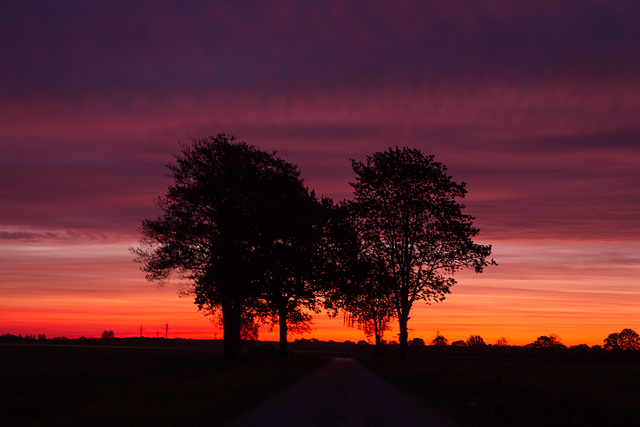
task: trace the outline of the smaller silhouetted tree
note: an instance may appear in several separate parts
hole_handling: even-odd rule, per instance
[[[486,345],[486,344],[482,337],[478,335],[473,335],[468,338],[466,342],[467,346],[482,346]]]
[[[500,337],[502,338],[498,338],[495,344],[495,346],[502,347],[508,346],[508,342],[506,338],[504,337]]]
[[[414,347],[424,347],[425,345],[425,343],[423,339],[421,338],[416,338],[418,337],[411,339],[410,345]]]
[[[637,332],[628,328],[624,328],[619,334],[620,345],[622,349],[629,350],[636,350],[640,348],[640,337]]]
[[[537,348],[551,348],[564,347],[564,345],[560,343],[559,337],[555,334],[551,334],[548,336],[540,336],[532,343],[528,345],[528,347]]]
[[[637,332],[632,329],[626,328],[618,333],[611,333],[604,341],[604,349],[609,350],[635,350],[640,349],[640,337]]]
[[[572,349],[580,350],[583,351],[590,350],[591,348],[590,346],[584,343],[583,343],[569,347]]]
[[[610,333],[604,340],[604,349],[609,350],[618,350],[620,349],[619,340],[619,334],[617,333]]]
[[[434,156],[424,154],[418,149],[396,147],[369,155],[364,163],[352,159],[352,168],[356,175],[355,182],[350,183],[354,190],[354,197],[349,203],[358,235],[366,254],[383,268],[386,278],[385,289],[390,298],[398,322],[400,359],[407,359],[409,322],[412,307],[419,301],[424,301],[428,304],[443,301],[456,281],[452,275],[462,269],[470,268],[480,274],[486,266],[496,264],[489,258],[492,246],[476,244],[473,240],[480,231],[473,225],[474,217],[464,213],[465,206],[460,202],[467,192],[465,183],[457,183],[448,175],[446,166],[434,160]]]
[[[323,239],[318,259],[320,280],[324,282],[324,304],[330,315],[335,316],[339,311],[343,312],[345,324],[359,327],[368,339],[374,338],[375,346],[376,355],[381,355],[384,333],[389,330],[388,324],[394,316],[395,312],[388,286],[389,278],[380,262],[372,258],[364,248],[355,228],[349,205],[344,203],[335,205],[329,199],[322,199],[325,217]]]
[[[104,330],[101,335],[100,339],[102,344],[111,344],[114,342],[115,338],[115,334],[113,330]]]
[[[467,343],[465,341],[461,340],[457,340],[453,342],[452,341],[451,346],[456,347],[466,347],[467,345]]]
[[[441,335],[438,330],[436,337],[432,340],[431,344],[435,346],[444,346],[448,345],[448,340],[442,335]]]

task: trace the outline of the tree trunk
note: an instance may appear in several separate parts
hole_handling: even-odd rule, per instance
[[[382,328],[380,320],[378,316],[375,316],[373,320],[374,325],[375,347],[375,355],[377,356],[381,356],[382,352]]]
[[[279,356],[286,359],[288,356],[287,328],[287,315],[286,310],[281,309],[279,312],[279,325],[280,333],[279,350]]]
[[[379,332],[380,331],[375,331],[375,355],[377,356],[381,356],[382,352],[382,348],[381,335]]]
[[[224,336],[224,359],[230,361],[234,361],[239,358],[241,343],[241,310],[236,309],[232,304],[223,304],[222,309]]]
[[[400,360],[406,360],[408,355],[408,331],[407,327],[408,321],[408,317],[405,313],[401,313],[399,317],[399,328],[400,332],[399,337],[399,348],[400,352],[399,354]]]

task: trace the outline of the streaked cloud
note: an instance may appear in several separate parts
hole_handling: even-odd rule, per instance
[[[308,185],[319,193],[339,199],[350,197],[351,161],[395,145],[418,147],[447,165],[454,179],[468,182],[467,212],[476,216],[482,239],[494,244],[500,267],[462,283],[447,302],[412,316],[421,329],[444,322],[461,335],[470,324],[484,325],[500,336],[499,328],[549,327],[565,322],[560,336],[574,334],[581,322],[602,331],[588,316],[593,313],[601,324],[619,330],[634,311],[625,304],[639,301],[631,287],[637,285],[640,197],[640,30],[637,25],[640,7],[636,1],[589,1],[511,2],[506,1],[426,2],[220,2],[13,2],[0,5],[0,247],[4,279],[0,287],[27,300],[40,293],[34,304],[61,313],[69,309],[69,323],[86,316],[70,307],[82,301],[104,314],[130,311],[132,300],[144,305],[150,288],[127,253],[141,219],[155,215],[152,200],[167,189],[166,164],[188,138],[227,132],[298,164]],[[10,307],[3,301],[0,311],[14,313],[7,324],[42,318]],[[340,322],[318,319],[317,327],[345,338]],[[109,286],[131,299],[105,297],[102,304],[94,295]],[[616,303],[626,308],[622,316],[612,310]],[[557,302],[545,306],[545,293]],[[104,275],[104,281],[90,279],[92,275]]]

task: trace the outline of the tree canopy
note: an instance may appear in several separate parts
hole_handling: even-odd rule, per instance
[[[416,149],[396,147],[367,157],[366,162],[352,160],[352,167],[357,176],[355,182],[351,184],[354,190],[354,198],[351,202],[355,225],[367,256],[381,264],[390,280],[389,291],[399,323],[400,356],[406,358],[408,333],[407,324],[413,304],[419,300],[430,302],[443,300],[455,281],[451,275],[461,268],[472,268],[478,273],[494,261],[488,260],[492,246],[476,244],[473,239],[480,231],[472,225],[474,218],[463,213],[464,206],[456,200],[464,197],[467,191],[465,182],[458,184],[447,174],[445,166]]]
[[[390,320],[395,317],[399,321],[401,358],[407,355],[408,323],[411,308],[416,301],[442,301],[455,281],[452,276],[460,268],[471,268],[478,272],[494,262],[488,259],[492,247],[473,242],[479,230],[473,226],[474,218],[463,213],[464,206],[457,201],[466,194],[465,183],[458,184],[447,175],[445,166],[415,149],[397,148],[367,156],[366,162],[351,161],[356,176],[353,199],[336,205],[328,198],[319,199],[303,184],[297,166],[227,135],[220,134],[181,146],[181,152],[168,167],[173,183],[155,202],[160,212],[158,218],[142,220],[140,247],[132,249],[148,280],[163,284],[175,275],[179,278],[200,309],[220,316],[224,330],[225,354],[229,359],[238,357],[242,337],[257,337],[257,325],[267,322],[280,327],[281,354],[287,355],[287,332],[308,330],[311,319],[309,310],[318,312],[321,300],[330,311],[342,310],[379,344]]]
[[[142,221],[140,246],[133,250],[148,280],[163,283],[175,274],[181,278],[200,309],[221,314],[224,331],[225,356],[231,359],[238,357],[242,330],[251,331],[254,320],[274,311],[266,295],[272,293],[275,280],[285,280],[292,267],[289,248],[306,232],[307,215],[292,215],[290,209],[313,204],[315,199],[303,185],[296,166],[277,157],[224,134],[194,141],[189,145],[183,145],[181,152],[168,167],[174,184],[169,187],[166,194],[157,198],[156,205],[162,213],[157,218]],[[293,313],[298,307],[294,304],[287,309]],[[286,317],[294,322],[301,317]]]
[[[604,348],[608,350],[635,350],[640,349],[640,336],[635,330],[628,328],[624,328],[621,332],[617,333],[611,333],[604,341]]]
[[[340,310],[347,325],[356,326],[363,331],[366,337],[375,339],[376,352],[380,353],[383,341],[382,337],[395,313],[391,301],[387,287],[388,283],[386,272],[377,260],[371,258],[362,250],[363,246],[354,224],[352,212],[348,203],[335,204],[330,200],[324,199],[325,212],[322,265],[322,280],[325,285],[323,293],[325,307],[331,315],[337,315]]]
[[[548,336],[544,335],[539,337],[532,343],[527,345],[528,347],[537,348],[550,348],[565,347],[561,343],[557,335],[555,334],[551,334]]]

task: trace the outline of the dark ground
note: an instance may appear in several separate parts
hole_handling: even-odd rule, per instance
[[[192,425],[221,425],[290,384],[296,379],[324,363],[326,357],[309,355],[287,362],[262,354],[246,357],[238,363],[226,363],[218,350],[191,348],[143,348],[95,346],[29,345],[14,345],[0,344],[0,425],[59,426],[71,425],[112,426],[146,425],[161,426]]]
[[[192,342],[180,342],[178,348],[158,347],[130,347],[117,342],[113,345],[23,344],[0,344],[0,424],[4,426],[19,425],[178,425],[193,424],[222,425],[268,398],[335,356],[355,358],[393,384],[462,426],[637,425],[640,413],[640,351],[618,352],[588,349],[534,349],[485,347],[477,349],[448,347],[444,348],[425,347],[413,349],[408,361],[399,364],[394,349],[389,348],[383,357],[373,357],[371,347],[337,343],[314,343],[307,341],[294,351],[289,361],[279,360],[273,347],[260,345],[248,350],[238,363],[225,363],[220,350],[210,342],[203,349]],[[344,384],[347,396],[357,391],[348,392],[355,384]]]

